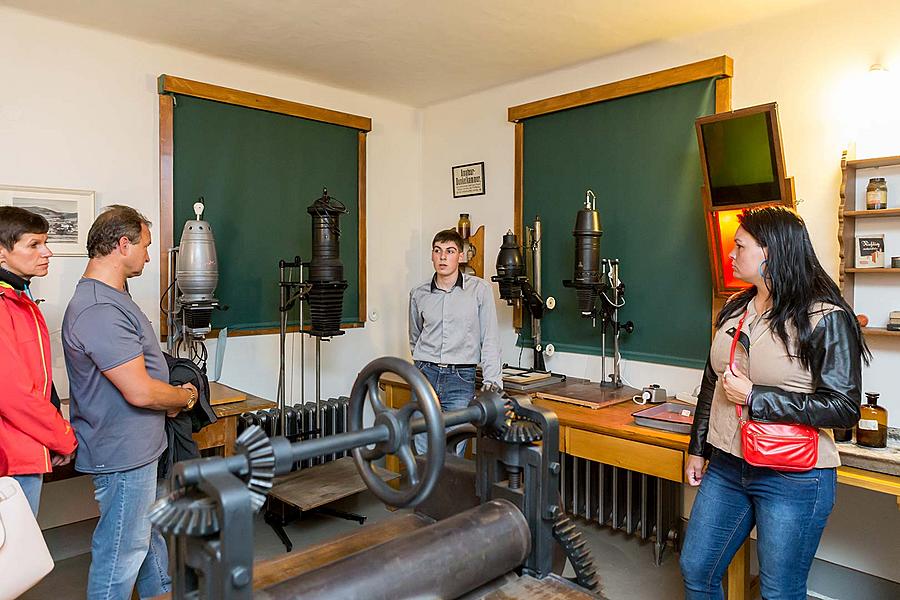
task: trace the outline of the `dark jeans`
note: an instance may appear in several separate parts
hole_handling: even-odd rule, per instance
[[[434,364],[421,361],[415,361],[415,365],[426,377],[434,389],[439,399],[442,411],[451,411],[466,408],[475,396],[475,367],[440,367]],[[425,434],[415,435],[415,450],[420,454],[424,454],[427,443]],[[459,444],[456,450],[457,455],[464,456],[466,444]],[[453,449],[447,448],[448,452],[453,452]]]
[[[691,512],[680,560],[687,600],[723,598],[722,579],[728,565],[755,525],[757,529],[757,551],[760,567],[761,594],[764,599],[805,600],[807,596],[807,577],[822,533],[835,501],[836,469],[830,468],[791,473],[751,466],[743,460],[725,452],[715,450],[701,484]]]

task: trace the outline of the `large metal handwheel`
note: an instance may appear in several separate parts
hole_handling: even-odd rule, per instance
[[[446,449],[444,422],[438,398],[433,388],[424,375],[413,365],[399,358],[383,357],[371,362],[361,370],[352,388],[350,403],[350,431],[362,430],[364,405],[367,399],[375,414],[375,426],[384,425],[390,432],[390,440],[376,444],[374,448],[356,447],[351,451],[360,475],[372,493],[386,504],[397,507],[405,507],[417,504],[423,500],[431,493],[442,471]],[[379,395],[379,377],[388,371],[399,376],[412,388],[410,402],[398,409],[391,409],[382,402]],[[410,486],[398,490],[388,486],[374,470],[373,462],[388,454],[395,454],[405,467]],[[416,411],[424,415],[428,443],[422,468],[418,469],[410,444],[412,436],[410,425]]]

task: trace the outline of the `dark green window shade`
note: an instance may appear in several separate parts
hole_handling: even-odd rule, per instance
[[[623,358],[702,369],[709,351],[711,316],[711,281],[701,189],[702,185],[694,118],[715,112],[715,80],[709,79],[532,118],[524,122],[523,218],[526,226],[539,214],[543,227],[543,295],[557,298],[556,308],[546,313],[542,323],[542,340],[563,351],[600,354],[600,331],[578,313],[575,291],[562,285],[564,279],[572,279],[574,256],[573,228],[577,211],[582,208],[587,188],[595,192],[602,226],[601,257],[620,259],[620,276],[626,285],[626,306],[619,311],[620,321],[635,321],[634,334],[623,333],[621,346]]]
[[[306,210],[327,185],[329,193],[349,207],[350,213],[341,217],[341,256],[349,285],[344,296],[342,316],[343,323],[359,323],[359,280],[358,133],[356,129],[176,94],[174,113],[174,210],[173,233],[175,245],[179,243],[184,222],[194,217],[191,205],[202,195],[207,207],[204,217],[211,223],[216,240],[220,274],[216,297],[230,309],[213,313],[213,328],[258,329],[277,327],[279,319],[278,261],[298,256],[310,260],[311,219]]]

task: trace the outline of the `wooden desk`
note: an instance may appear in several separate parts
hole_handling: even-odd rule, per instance
[[[225,456],[229,456],[233,454],[236,437],[237,421],[240,414],[249,411],[274,408],[276,403],[253,396],[216,382],[210,382],[210,389],[211,400],[215,403],[213,408],[218,420],[192,436],[200,450],[214,449]],[[226,403],[222,402],[234,398],[240,398],[240,400]]]

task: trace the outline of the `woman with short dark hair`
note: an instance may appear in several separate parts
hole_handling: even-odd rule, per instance
[[[808,573],[835,498],[836,468],[841,464],[831,429],[853,427],[859,419],[862,362],[870,357],[854,313],[817,259],[804,223],[796,212],[782,207],[766,207],[745,212],[735,236],[735,247],[730,256],[735,276],[752,285],[728,300],[716,319],[717,328],[706,367],[692,430],[685,476],[687,483],[700,487],[693,506],[681,554],[681,568],[688,599],[723,598],[722,577],[736,552],[756,526],[762,597],[805,600]],[[757,421],[806,425],[818,429],[817,456],[813,469],[792,471],[750,465],[742,455],[741,416]]]
[[[7,459],[7,465],[0,475],[11,475],[19,482],[35,515],[38,511],[43,474],[51,471],[53,466],[67,463],[74,453],[77,443],[70,424],[64,420],[52,402],[53,390],[48,327],[29,290],[30,279],[47,275],[51,253],[46,244],[50,225],[43,217],[18,207],[0,206],[0,380],[3,384],[0,394],[0,449]]]

